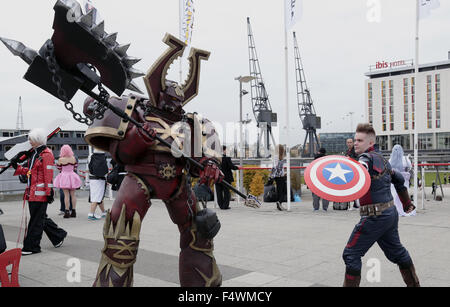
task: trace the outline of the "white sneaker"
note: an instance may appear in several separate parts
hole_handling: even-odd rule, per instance
[[[106,210],[105,212],[102,212],[101,217],[101,218],[105,218],[107,214]]]
[[[94,217],[97,219],[101,219],[102,217],[102,215],[98,215],[94,214]]]

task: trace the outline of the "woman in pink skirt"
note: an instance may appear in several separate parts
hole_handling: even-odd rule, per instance
[[[64,194],[65,207],[65,211],[64,218],[76,217],[76,201],[75,190],[81,187],[81,180],[79,176],[76,172],[77,166],[77,161],[71,148],[69,145],[63,145],[60,152],[60,157],[57,163],[57,167],[61,170],[61,173],[55,178],[53,183],[55,188],[59,188],[63,190]],[[72,200],[72,212],[69,211],[70,197]]]

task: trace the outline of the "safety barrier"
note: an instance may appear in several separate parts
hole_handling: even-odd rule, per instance
[[[417,165],[420,169],[420,180],[425,177],[425,186],[428,187],[432,185],[429,181],[431,177],[425,175],[434,172],[429,168],[434,168],[436,173],[435,182],[435,187],[432,193],[434,198],[438,197],[437,190],[440,187],[441,197],[444,198],[443,182],[440,170],[440,168],[449,168],[448,173],[445,174],[449,184],[450,184],[450,163],[421,163]],[[12,176],[13,170],[11,169],[4,173],[0,178],[0,193],[8,193],[23,192],[24,188],[22,184],[14,177]],[[82,189],[89,189],[89,171],[79,170],[78,174],[82,180]],[[271,170],[271,167],[243,167],[242,171],[251,170]],[[300,170],[300,174],[302,177],[302,172],[307,166],[292,166],[290,170]],[[110,186],[108,183],[108,198],[112,199],[112,191]],[[87,169],[87,165],[81,163],[78,167]],[[236,176],[237,180],[237,186],[240,186],[239,180],[239,176]],[[84,168],[79,166],[84,165]],[[1,169],[5,166],[0,166]]]
[[[444,175],[449,185],[450,183],[450,163],[419,163],[418,168],[420,169],[419,174],[419,182],[423,182],[423,178],[425,178],[425,187],[432,187],[432,195],[435,200],[438,197],[437,192],[438,186],[441,193],[442,200],[444,196],[443,181],[445,185],[446,184],[445,180],[442,180],[440,169],[445,167],[448,168],[448,172],[444,171]],[[239,170],[245,171],[248,170],[271,170],[271,167],[239,167]],[[306,170],[307,166],[293,166],[289,169],[294,170],[300,170],[302,177],[302,170]],[[424,200],[426,197],[425,193],[425,189],[421,188],[422,194],[422,209],[425,209],[424,204]],[[434,180],[434,187],[430,181],[432,180],[431,176],[427,176],[426,174],[434,173],[436,171],[436,176]],[[241,186],[239,180],[240,176],[236,176],[237,180],[237,186]],[[412,166],[414,169],[414,164]],[[435,171],[429,169],[431,168]],[[287,167],[284,168],[287,169]]]

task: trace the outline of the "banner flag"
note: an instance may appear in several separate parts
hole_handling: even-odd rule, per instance
[[[194,15],[195,13],[194,0],[179,0],[182,2],[180,3],[181,9],[181,16],[180,25],[181,29],[180,33],[181,35],[180,39],[184,42],[189,46],[191,43],[192,35],[194,27]]]
[[[286,12],[285,11],[286,19],[286,30],[290,30],[300,19],[302,14],[302,0],[285,0],[285,4]]]

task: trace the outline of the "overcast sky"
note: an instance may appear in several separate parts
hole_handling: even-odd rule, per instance
[[[415,10],[415,0],[344,0],[303,0],[303,16],[293,29],[297,34],[307,79],[318,115],[322,117],[322,129],[317,132],[347,132],[365,119],[365,74],[370,66],[379,61],[409,60],[414,58]],[[192,46],[211,51],[210,61],[202,63],[202,70],[199,96],[190,102],[186,108],[190,112],[195,111],[225,127],[227,122],[237,122],[239,118],[239,88],[235,77],[249,74],[247,31],[246,17],[250,17],[263,77],[273,110],[278,113],[280,129],[286,123],[284,75],[284,13],[283,0],[195,0],[195,21]],[[127,54],[144,59],[134,67],[143,71],[147,70],[167,47],[161,40],[166,32],[179,36],[179,17],[178,0],[93,0],[105,21],[107,33],[119,32],[118,43],[132,43]],[[23,79],[27,66],[20,58],[14,56],[1,44],[0,49],[0,83],[2,99],[0,128],[16,128],[18,98],[22,96],[25,129],[42,126],[56,116],[69,117],[63,103]],[[52,34],[53,6],[56,1],[50,0],[3,1],[0,13],[0,36],[21,41],[27,46],[38,50]],[[420,64],[447,60],[450,49],[450,0],[440,0],[441,7],[433,11],[430,17],[421,21]],[[289,51],[289,109],[291,132],[290,145],[303,143],[304,135],[298,113],[295,85],[295,74],[292,31],[288,35]],[[244,119],[247,114],[254,120],[249,95],[244,97]],[[76,95],[73,101],[76,110],[81,112],[84,95]],[[371,23],[368,14],[377,8],[379,3],[380,13]],[[87,129],[73,121],[64,129]],[[174,80],[179,80],[177,63],[169,76]],[[285,133],[280,131],[281,142],[286,143]],[[141,89],[145,92],[143,80],[138,80]],[[354,111],[353,121],[345,115]]]

